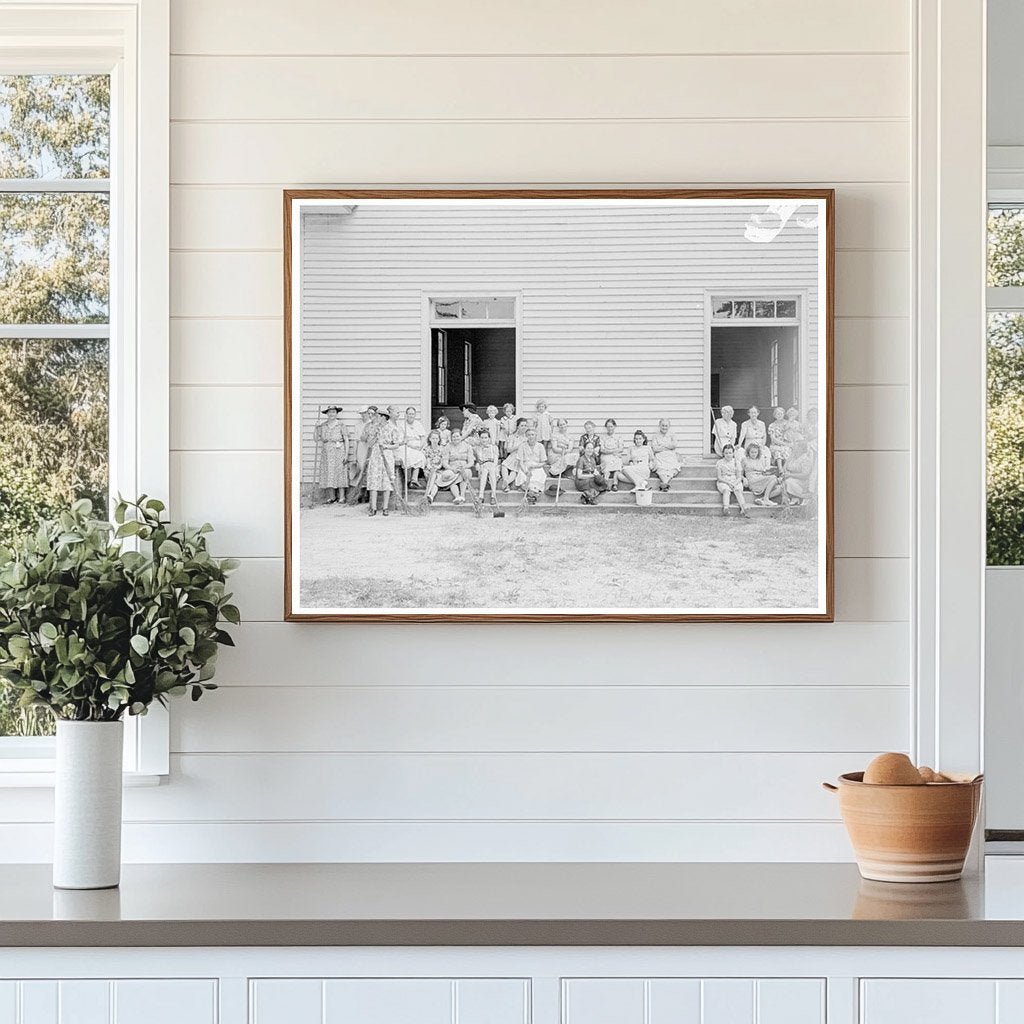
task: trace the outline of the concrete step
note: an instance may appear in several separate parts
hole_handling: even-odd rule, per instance
[[[650,515],[673,514],[723,518],[721,505],[697,503],[670,502],[643,508],[630,504],[609,503],[602,499],[595,505],[585,505],[575,501],[569,503],[549,504],[524,505],[521,510],[523,514],[536,515],[557,515],[603,513]],[[788,510],[781,507],[770,508],[750,505],[747,510],[754,519],[786,514],[795,515],[806,515],[806,508]],[[436,503],[431,507],[431,511],[439,511],[453,515],[460,512],[474,512],[474,506],[468,502],[460,506]],[[517,505],[499,504],[497,510],[507,514],[516,514],[521,508]],[[497,509],[485,503],[480,507],[484,517]],[[740,518],[739,508],[734,504],[728,514],[729,518]]]

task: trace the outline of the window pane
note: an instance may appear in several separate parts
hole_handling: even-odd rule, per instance
[[[994,287],[1019,286],[1024,284],[1024,207],[991,207],[988,216],[988,285]]]
[[[1024,565],[1024,314],[993,313],[988,316],[988,448],[987,471],[987,554],[989,565]]]
[[[461,303],[461,318],[466,319],[485,319],[487,315],[487,304],[486,300],[466,300]]]
[[[459,304],[456,302],[451,302],[435,301],[434,306],[435,316],[440,319],[451,318],[457,318],[459,315]]]
[[[488,300],[488,319],[513,319],[515,314],[514,303],[514,299],[508,298]]]
[[[797,314],[797,304],[795,300],[780,300],[776,302],[776,316],[781,319],[784,318],[795,318]]]
[[[72,75],[0,75],[0,178],[76,179],[109,177],[110,123],[110,93],[108,76]]]
[[[740,318],[751,318],[753,315],[753,301],[737,301],[733,303],[734,316]]]
[[[0,193],[0,223],[4,224],[0,245],[0,323],[105,323],[108,318],[109,280],[109,198],[106,194],[84,193]]]
[[[732,316],[733,312],[733,303],[730,301],[722,301],[717,299],[713,301],[713,318],[728,318]]]
[[[755,304],[755,318],[775,318],[775,302],[767,300],[757,300]]]

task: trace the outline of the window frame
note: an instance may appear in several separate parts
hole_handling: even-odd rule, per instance
[[[125,0],[111,4],[87,0],[36,0],[30,3],[0,0],[0,25],[9,29],[0,48],[0,74],[109,74],[111,79],[110,256],[109,350],[110,368],[110,493],[132,495],[144,493],[169,501],[169,0]],[[166,711],[155,705],[146,716],[126,717],[124,770],[128,778],[141,783],[169,772],[169,719]],[[0,786],[52,786],[55,754],[53,738],[0,737]],[[42,330],[0,324],[0,336],[82,336],[73,325],[55,325]],[[31,181],[33,192],[99,190],[98,178],[85,183]],[[0,181],[0,189],[15,191],[11,184]]]

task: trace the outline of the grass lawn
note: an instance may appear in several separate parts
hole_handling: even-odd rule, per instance
[[[653,512],[621,513],[528,513],[497,519],[437,510],[422,516],[367,517],[365,507],[325,506],[301,510],[301,602],[304,608],[458,608],[462,609],[663,608],[686,610],[810,607],[817,602],[817,529],[814,520],[784,517],[747,520],[693,517]]]

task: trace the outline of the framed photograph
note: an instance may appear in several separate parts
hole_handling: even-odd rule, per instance
[[[641,190],[305,190],[284,192],[286,617],[291,620],[356,621],[833,620],[833,431],[834,195],[832,190]]]

